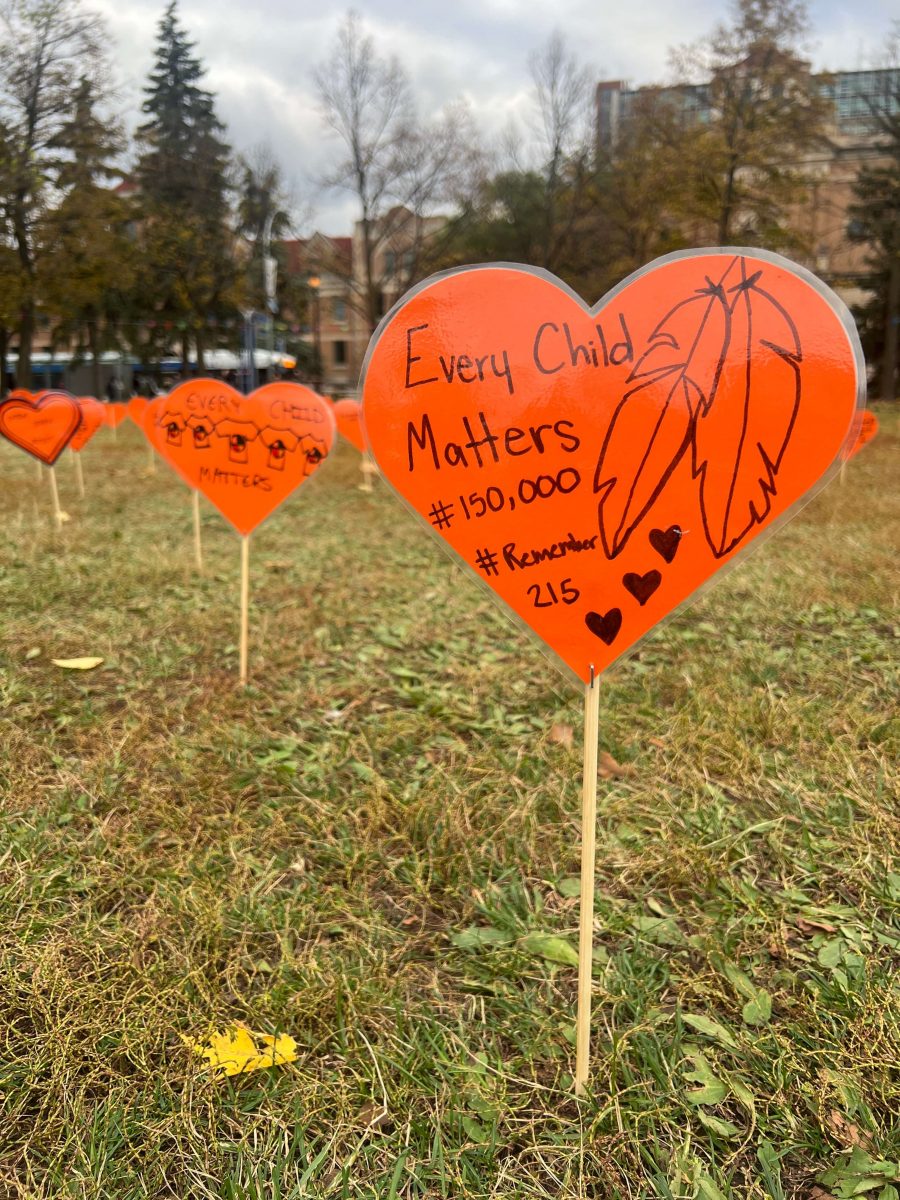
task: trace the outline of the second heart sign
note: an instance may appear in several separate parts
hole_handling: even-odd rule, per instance
[[[364,375],[364,417],[371,451],[387,479],[428,523],[584,683],[603,670],[800,501],[839,458],[861,401],[858,341],[841,302],[812,276],[777,256],[740,249],[673,255],[642,269],[592,309],[546,272],[506,265],[464,269],[427,280],[385,319],[370,348]]]

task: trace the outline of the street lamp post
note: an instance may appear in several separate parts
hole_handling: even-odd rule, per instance
[[[313,327],[314,383],[316,392],[321,391],[322,385],[321,335],[320,318],[319,290],[322,282],[318,276],[311,276],[307,284],[312,291],[313,313]]]
[[[268,379],[271,383],[274,373],[274,316],[277,310],[276,290],[277,284],[277,259],[270,254],[272,226],[277,213],[273,210],[268,216],[264,225],[262,238],[263,244],[263,252],[262,259],[264,292],[268,316],[269,363],[268,372]]]

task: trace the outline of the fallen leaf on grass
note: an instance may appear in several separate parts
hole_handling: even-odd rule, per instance
[[[598,776],[603,779],[627,777],[636,774],[636,769],[633,764],[619,764],[610,753],[604,751],[599,753],[598,766]]]
[[[849,1121],[839,1110],[835,1109],[828,1114],[826,1124],[838,1142],[848,1147],[858,1146],[868,1151],[872,1151],[874,1147],[871,1137],[863,1131],[855,1124]]]
[[[101,657],[89,657],[91,656],[71,659],[52,659],[52,664],[65,669],[80,670],[91,670],[103,663],[104,659]]]
[[[198,1056],[206,1058],[210,1066],[228,1076],[251,1072],[297,1061],[296,1041],[286,1033],[276,1036],[255,1033],[241,1023],[235,1023],[223,1032],[213,1031],[205,1042],[194,1041],[182,1035],[186,1045]]]
[[[830,1193],[816,1186],[814,1186],[808,1194],[807,1200],[836,1200],[836,1198]]]
[[[27,652],[25,656],[25,660],[28,661],[38,658],[41,652],[38,647],[31,647]]]
[[[358,1114],[357,1122],[369,1130],[380,1130],[391,1123],[391,1118],[388,1110],[381,1105],[371,1102],[363,1106]]]
[[[573,729],[571,726],[563,724],[554,724],[551,728],[549,736],[550,741],[561,745],[567,749],[572,749],[574,736]]]

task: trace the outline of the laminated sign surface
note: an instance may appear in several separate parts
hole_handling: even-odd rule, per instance
[[[603,670],[799,502],[840,458],[862,400],[859,343],[840,300],[809,273],[774,255],[731,249],[673,255],[641,270],[592,308],[546,272],[510,264],[469,268],[431,278],[404,298],[383,322],[370,347],[365,370],[363,408],[367,442],[384,475],[418,513],[583,682]]]

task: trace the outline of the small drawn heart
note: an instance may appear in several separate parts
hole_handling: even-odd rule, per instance
[[[588,629],[608,646],[612,644],[618,634],[622,624],[622,614],[620,609],[614,608],[603,615],[590,611],[586,614],[585,623]]]
[[[643,575],[631,572],[625,574],[623,578],[623,585],[638,602],[642,606],[646,603],[660,585],[662,576],[658,570],[652,570]]]
[[[662,557],[667,564],[671,564],[675,558],[683,533],[679,525],[673,525],[665,530],[655,528],[650,531],[649,538],[650,544]]]

